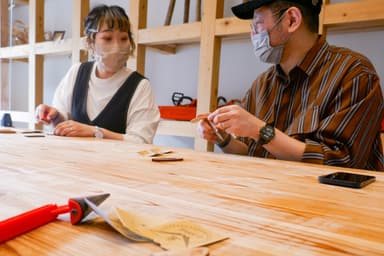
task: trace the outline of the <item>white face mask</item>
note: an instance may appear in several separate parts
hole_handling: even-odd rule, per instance
[[[254,52],[257,57],[263,62],[269,63],[276,64],[280,63],[284,47],[284,45],[281,45],[276,47],[272,47],[270,44],[270,40],[268,31],[264,31],[257,34],[252,34],[251,37],[252,43],[254,48]]]
[[[94,51],[94,55],[95,61],[97,65],[98,70],[101,72],[115,73],[125,66],[130,54],[129,51],[129,47],[116,45],[110,46],[100,46],[96,45]]]
[[[285,43],[281,45],[274,47],[271,46],[269,32],[266,30],[263,31],[255,34],[256,33],[251,33],[251,40],[254,48],[254,52],[257,57],[263,62],[275,64],[279,64],[281,60],[284,47]],[[272,28],[270,31],[272,31],[281,21],[285,14],[283,14]]]

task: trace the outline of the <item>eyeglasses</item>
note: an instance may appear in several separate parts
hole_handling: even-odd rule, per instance
[[[260,18],[262,19],[259,19],[255,22],[254,23],[255,19],[251,22],[250,26],[251,28],[251,32],[255,34],[257,34],[265,30],[264,18]],[[272,17],[278,16],[278,19],[275,25],[277,25],[281,20],[281,19],[285,13],[289,8],[284,8],[280,10],[273,13],[272,12]]]

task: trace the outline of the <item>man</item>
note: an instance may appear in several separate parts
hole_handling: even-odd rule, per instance
[[[199,122],[198,131],[202,137],[219,145],[224,152],[279,159],[384,171],[384,160],[380,135],[380,123],[384,116],[383,98],[378,76],[372,64],[365,56],[347,49],[329,45],[324,36],[318,36],[319,16],[323,0],[253,0],[233,7],[232,12],[240,19],[253,19],[251,25],[252,29],[251,36],[255,54],[262,61],[274,64],[256,79],[243,100],[243,107],[234,105],[220,108],[209,115],[207,119]],[[222,136],[216,136],[218,130]]]

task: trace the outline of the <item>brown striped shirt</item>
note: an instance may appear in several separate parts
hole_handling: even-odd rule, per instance
[[[305,150],[301,161],[321,164],[384,171],[384,160],[380,135],[380,127],[384,114],[384,103],[378,75],[370,61],[364,56],[348,49],[329,45],[324,37],[321,37],[308,53],[300,65],[291,70],[287,77],[278,65],[272,66],[257,78],[244,99],[245,108],[259,118],[268,123],[273,123],[276,128],[306,144]],[[248,142],[248,155],[275,158],[254,140],[250,138]]]

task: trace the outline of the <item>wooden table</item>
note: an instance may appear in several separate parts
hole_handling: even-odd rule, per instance
[[[181,162],[154,163],[149,158],[138,155],[138,151],[155,147],[151,145],[134,145],[124,142],[106,140],[69,138],[50,136],[42,138],[26,138],[21,134],[1,134],[0,139],[0,198],[1,202],[0,221],[48,203],[65,204],[69,198],[108,192],[112,194],[100,207],[106,208],[118,205],[125,209],[144,214],[151,214],[174,219],[185,218],[231,238],[209,246],[211,256],[242,255],[384,255],[384,173],[271,160],[211,153],[196,152],[183,149],[173,149],[185,159]],[[60,219],[0,245],[0,255],[131,255],[148,256],[152,253],[162,251],[160,247],[152,243],[134,243],[123,237],[106,224],[72,226],[66,219]],[[339,170],[376,175],[377,181],[362,189],[355,189],[319,184],[316,177]]]

